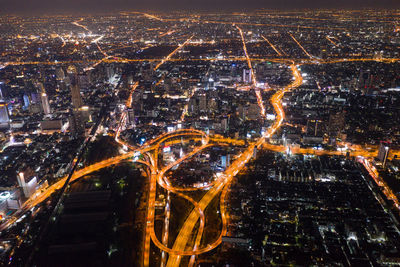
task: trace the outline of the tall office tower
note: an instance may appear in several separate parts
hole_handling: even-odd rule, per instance
[[[71,133],[76,136],[81,136],[85,134],[85,124],[84,124],[81,112],[78,110],[73,110],[70,115],[69,120],[69,125]]]
[[[331,114],[329,118],[329,123],[328,127],[329,133],[330,135],[335,137],[338,136],[343,129],[345,125],[345,112],[343,111],[339,111],[341,112]]]
[[[25,175],[25,173],[24,172],[20,172],[17,177],[17,180],[20,187],[21,187],[26,198],[29,198],[35,191],[35,189],[37,185],[37,179],[35,176],[29,175]],[[28,183],[27,181],[28,179]]]
[[[379,148],[378,154],[377,158],[382,162],[383,167],[387,166],[386,165],[387,160],[390,150],[390,143],[388,142],[381,141]]]
[[[0,100],[0,128],[7,128],[9,127],[10,119],[9,115],[8,110],[7,104],[2,100]]]
[[[0,81],[0,99],[3,99],[4,97],[4,93],[5,87],[4,82]]]
[[[200,94],[199,97],[199,109],[202,113],[203,112],[207,111],[207,98],[206,94]]]
[[[50,114],[51,112],[49,103],[47,94],[46,93],[45,89],[43,85],[44,84],[40,82],[39,81],[38,86],[40,88],[41,94],[40,92],[41,97],[41,101],[43,113],[46,115]]]
[[[27,93],[26,92],[23,96],[23,98],[24,106],[22,106],[26,109],[29,107],[30,101],[29,97]]]
[[[75,67],[76,66],[69,66],[68,68],[68,72],[71,83],[71,95],[73,107],[74,109],[78,109],[83,106],[83,102],[81,97],[80,92],[79,82],[78,75],[77,71]]]
[[[246,83],[251,83],[252,79],[252,74],[250,69],[243,69],[243,82]]]
[[[42,93],[41,94],[41,101],[44,114],[47,115],[51,113],[50,107],[47,94],[44,92]]]
[[[135,123],[135,116],[134,109],[130,108],[128,108],[127,111],[127,119],[128,119],[127,121],[129,124],[134,125]]]
[[[323,123],[321,120],[313,119],[308,119],[307,122],[306,129],[307,135],[314,136],[321,136],[322,134]]]

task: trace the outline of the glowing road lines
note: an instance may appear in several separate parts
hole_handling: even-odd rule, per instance
[[[392,200],[394,204],[394,206],[398,209],[400,209],[400,202],[397,197],[390,188],[387,184],[379,175],[379,174],[374,166],[372,166],[371,162],[364,158],[359,158],[359,162],[363,165],[375,182],[382,190],[382,191],[388,200]]]
[[[326,36],[325,38],[336,47],[339,47],[339,45],[330,38],[332,37]]]
[[[120,144],[123,145],[124,145],[132,149],[135,149],[135,147],[134,147],[129,144],[124,142],[119,139],[120,133],[123,126],[124,125],[125,125],[127,118],[127,114],[125,111],[121,116],[120,122],[117,128],[117,130],[115,136],[115,141]],[[126,108],[131,108],[132,106],[133,96],[133,92],[135,91],[139,84],[139,82],[135,82],[131,87],[131,90],[128,98],[126,102]]]
[[[314,57],[308,53],[305,49],[297,40],[291,33],[288,33],[291,37],[296,43],[303,51],[310,59],[313,59]]]
[[[221,176],[222,178],[210,188],[198,203],[201,209],[204,210],[215,197],[222,191],[220,202],[221,204],[220,210],[221,210],[222,229],[219,238],[212,243],[203,248],[197,249],[197,247],[200,241],[196,239],[192,255],[196,255],[204,253],[213,249],[222,242],[222,236],[226,235],[227,227],[227,218],[225,204],[225,198],[228,187],[233,178],[245,165],[251,158],[255,147],[260,147],[265,142],[267,138],[271,137],[280,127],[284,118],[284,112],[281,104],[281,100],[285,92],[294,88],[302,84],[302,78],[300,73],[294,64],[291,67],[295,80],[294,82],[282,90],[277,92],[271,99],[271,102],[277,114],[277,118],[275,122],[261,138],[254,144],[249,146],[225,171]],[[182,255],[186,255],[191,251],[185,251],[185,248],[192,235],[193,230],[199,218],[197,213],[194,209],[187,218],[178,235],[174,243],[172,250],[181,252],[170,256],[167,263],[167,267],[179,266]]]
[[[257,89],[257,84],[255,75],[254,71],[252,67],[251,60],[248,54],[246,44],[243,33],[242,29],[240,27],[236,26],[240,34],[243,46],[243,48],[247,61],[248,66],[251,72],[252,82],[253,88],[254,88],[257,99],[257,101],[261,111],[261,115],[263,119],[265,116],[265,108],[263,102],[261,93],[259,89],[258,87]]]
[[[85,26],[80,24],[79,22],[81,22],[85,19],[82,18],[77,21],[72,22],[72,24],[76,25],[77,26],[82,28],[90,33],[92,32]]]
[[[277,49],[267,38],[262,35],[261,36],[271,47],[271,49],[272,47],[274,51],[280,56],[282,56],[282,55]]]
[[[187,39],[184,43],[180,45],[174,50],[163,59],[160,63],[155,66],[153,70],[155,71],[163,64],[170,59],[173,55],[187,44],[193,37],[192,35],[191,37]]]
[[[172,187],[163,182],[164,175],[167,171],[210,145],[207,144],[209,139],[202,131],[187,129],[183,129],[174,132],[165,134],[158,138],[157,141],[152,143],[154,153],[154,156],[149,156],[151,164],[150,173],[150,181],[148,201],[147,224],[146,224],[144,248],[143,261],[144,266],[149,266],[150,244],[150,238],[156,246],[167,252],[172,253],[172,250],[168,249],[163,243],[158,240],[154,231],[155,200],[156,196],[156,189],[157,183],[164,188],[186,199],[193,204],[196,209],[197,204],[193,199],[179,192]],[[159,145],[169,139],[179,136],[201,136],[205,144],[195,149],[190,153],[158,171],[158,155]],[[200,216],[202,216],[202,211],[197,209]],[[168,238],[164,236],[164,240]]]

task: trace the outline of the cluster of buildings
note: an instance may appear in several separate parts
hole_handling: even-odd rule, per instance
[[[257,160],[250,165],[248,169],[237,178],[231,189],[229,206],[231,220],[228,231],[229,235],[247,242],[234,242],[228,240],[222,244],[221,250],[228,250],[232,247],[239,250],[248,250],[253,256],[255,262],[267,264],[321,265],[368,266],[400,264],[399,251],[400,247],[398,222],[386,208],[386,204],[373,182],[367,177],[367,173],[354,162],[343,157],[287,156],[266,152],[259,155]],[[229,263],[229,259],[221,259],[219,254],[214,256],[220,261]]]

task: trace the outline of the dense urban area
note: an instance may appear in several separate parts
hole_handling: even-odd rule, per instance
[[[144,12],[128,11],[90,15],[0,15],[0,265],[21,266],[381,266],[400,266],[400,258],[400,10],[329,10],[275,11],[260,9],[249,12]]]

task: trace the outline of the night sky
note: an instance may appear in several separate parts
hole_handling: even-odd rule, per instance
[[[65,13],[74,12],[79,13],[108,12],[131,9],[130,10],[138,9],[155,10],[164,10],[183,9],[211,11],[236,10],[248,10],[257,8],[276,9],[289,9],[316,8],[320,9],[325,8],[355,8],[359,9],[366,8],[400,8],[400,0],[333,0],[329,1],[325,0],[195,0],[105,0],[0,0],[1,13],[13,13],[17,12],[26,13]]]

